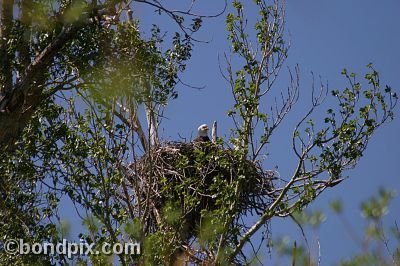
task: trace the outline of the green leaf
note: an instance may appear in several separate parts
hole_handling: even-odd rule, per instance
[[[335,200],[330,203],[330,207],[334,212],[338,214],[342,213],[343,208],[342,203],[340,200]]]

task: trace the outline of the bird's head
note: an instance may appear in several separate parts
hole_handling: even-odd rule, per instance
[[[206,137],[204,136],[208,136],[208,126],[207,124],[203,124],[198,127],[198,132],[199,136]]]

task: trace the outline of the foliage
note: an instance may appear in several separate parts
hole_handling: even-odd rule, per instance
[[[354,73],[349,74],[345,69],[342,73],[350,85],[342,91],[333,90],[332,95],[338,101],[338,109],[328,108],[326,117],[320,122],[315,122],[312,118],[315,111],[322,106],[328,92],[322,83],[319,90],[312,86],[311,107],[295,127],[292,136],[292,149],[298,161],[291,177],[279,179],[273,182],[273,202],[250,228],[242,231],[242,237],[231,254],[231,258],[239,254],[244,246],[263,224],[275,216],[285,217],[301,210],[311,202],[323,191],[338,184],[345,179],[343,171],[354,167],[367,147],[368,141],[377,128],[387,121],[393,118],[393,111],[398,97],[389,86],[382,88],[379,78],[379,73],[369,64],[369,72],[365,75],[366,85],[362,84]],[[262,150],[267,149],[270,137],[296,103],[298,96],[298,71],[288,73],[290,82],[286,95],[281,92],[280,100],[271,100],[275,81],[287,56],[287,48],[283,39],[285,10],[282,2],[276,1],[269,5],[264,1],[255,1],[259,11],[259,18],[254,23],[255,34],[252,39],[247,28],[251,20],[245,17],[245,5],[238,1],[233,1],[234,13],[227,14],[228,37],[232,45],[232,54],[244,62],[244,66],[236,70],[227,60],[227,74],[225,78],[230,85],[235,102],[234,106],[228,113],[235,123],[231,143],[253,160],[259,159]]]
[[[359,227],[359,231],[349,227],[349,223],[345,219],[343,211],[339,206],[342,204],[339,200],[332,202],[331,208],[341,221],[347,232],[352,235],[352,240],[361,251],[347,258],[337,258],[338,265],[348,266],[369,265],[399,265],[400,261],[399,253],[400,241],[399,235],[400,231],[395,221],[394,226],[390,228],[385,226],[386,221],[385,217],[391,201],[395,195],[394,191],[388,190],[381,188],[376,196],[370,198],[361,203],[360,210],[367,224],[363,227]],[[319,265],[319,262],[324,261],[324,254],[319,252],[319,258],[312,257],[310,248],[307,242],[307,238],[305,239],[307,246],[300,245],[293,243],[287,238],[283,238],[273,241],[273,247],[282,257],[287,258],[292,261],[292,264],[299,265]],[[295,215],[295,219],[303,228],[311,226],[316,230],[315,218],[322,216],[320,211],[311,212],[307,209],[307,214],[301,214],[301,217]],[[319,224],[317,226],[324,226]]]
[[[278,99],[274,99],[275,84],[288,55],[288,47],[285,35],[285,7],[283,1],[256,1],[252,3],[232,2],[232,8],[226,16],[227,34],[235,64],[227,60],[225,77],[230,87],[234,104],[227,114],[234,122],[230,140],[218,139],[215,144],[199,146],[189,143],[163,143],[158,137],[165,106],[178,95],[176,86],[180,81],[179,77],[192,53],[195,32],[199,30],[204,16],[194,14],[191,8],[185,11],[169,9],[157,1],[71,1],[2,1],[0,53],[2,60],[0,72],[0,147],[3,155],[0,161],[0,217],[0,231],[1,240],[20,237],[30,243],[46,241],[56,243],[64,236],[64,230],[59,229],[59,203],[67,197],[73,204],[86,229],[79,237],[99,248],[104,243],[112,244],[137,240],[143,245],[144,256],[121,254],[117,258],[123,266],[136,263],[167,264],[186,259],[198,264],[245,264],[257,260],[262,245],[269,237],[268,223],[274,217],[292,216],[307,221],[307,214],[301,211],[327,188],[337,185],[345,179],[344,171],[355,166],[364,153],[375,130],[392,118],[398,95],[389,87],[381,85],[378,72],[370,64],[362,82],[356,74],[344,70],[342,74],[349,83],[344,90],[333,90],[330,96],[337,101],[337,106],[327,109],[322,121],[316,122],[315,113],[329,94],[324,85],[318,91],[313,84],[310,109],[295,127],[292,136],[292,148],[298,162],[291,177],[281,177],[278,172],[263,168],[263,154],[268,148],[272,135],[295,105],[299,96],[299,76],[297,67],[288,71],[289,85],[287,91],[277,91]],[[172,18],[179,28],[164,50],[165,38],[159,26],[154,26],[149,37],[141,34],[139,21],[134,20],[132,15],[134,4],[146,4]],[[62,255],[35,256],[9,255],[1,252],[0,264],[19,263],[68,263],[68,259]],[[375,222],[384,212],[377,211],[391,197],[385,196],[364,206],[365,214]],[[99,256],[78,256],[73,259],[81,265],[94,264],[110,264],[112,258],[103,254]],[[247,18],[246,7],[251,4],[259,11],[256,19]],[[316,227],[324,217],[319,213],[310,219]],[[257,233],[262,240],[258,247],[253,242]],[[18,15],[9,10],[15,2]],[[371,226],[370,234],[376,233]]]
[[[385,228],[384,221],[385,216],[388,212],[390,202],[395,197],[395,191],[381,188],[378,193],[379,194],[363,202],[360,207],[362,214],[367,224],[364,229],[364,234],[363,238],[359,244],[362,246],[362,252],[360,254],[356,254],[351,258],[341,260],[341,265],[347,266],[368,265],[399,265],[400,263],[399,251],[400,245],[400,232],[396,221],[391,228]]]
[[[90,242],[102,243],[106,242],[115,243],[120,233],[119,225],[126,223],[121,206],[115,203],[112,189],[121,184],[121,173],[115,170],[115,164],[128,155],[127,138],[134,132],[144,131],[137,116],[133,122],[132,116],[143,102],[152,102],[151,109],[166,105],[168,99],[177,97],[174,87],[179,80],[178,74],[185,69],[185,61],[190,58],[192,46],[192,34],[199,30],[203,16],[179,11],[171,11],[163,5],[156,3],[151,4],[171,16],[178,12],[181,18],[176,22],[183,33],[176,32],[172,40],[171,48],[163,52],[160,46],[162,40],[159,27],[155,26],[149,41],[139,33],[138,22],[132,19],[132,6],[122,1],[2,1],[1,6],[0,55],[2,59],[0,75],[0,123],[2,127],[0,134],[1,161],[0,200],[2,222],[0,228],[1,240],[21,238],[30,243],[59,242],[61,236],[57,229],[59,221],[58,204],[68,196],[77,208],[94,216],[100,225],[80,236]],[[0,263],[5,264],[17,262],[24,263],[65,262],[63,255],[43,256],[10,256],[1,252]],[[109,134],[114,131],[114,125],[119,135],[110,143]],[[75,99],[88,110],[82,113],[81,108],[75,106]],[[185,26],[188,19],[194,20],[193,26]],[[144,84],[151,80],[151,92]],[[89,258],[78,258],[81,264]],[[13,4],[18,12],[11,12]],[[120,258],[123,265],[126,259]],[[99,259],[92,257],[92,262]],[[99,93],[106,97],[98,97]]]

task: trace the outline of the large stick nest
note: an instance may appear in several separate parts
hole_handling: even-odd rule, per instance
[[[271,171],[264,171],[258,162],[253,162],[245,159],[236,151],[211,143],[189,143],[173,142],[164,145],[149,152],[129,166],[132,173],[128,179],[128,183],[131,188],[136,199],[138,215],[142,217],[146,216],[144,220],[147,232],[156,232],[164,222],[165,216],[163,211],[167,205],[172,203],[180,209],[180,224],[184,226],[186,234],[182,238],[189,238],[196,235],[196,228],[199,224],[205,211],[213,211],[223,206],[227,192],[226,188],[233,189],[237,201],[234,212],[239,215],[255,212],[262,213],[269,207],[271,200],[269,196],[271,181]]]

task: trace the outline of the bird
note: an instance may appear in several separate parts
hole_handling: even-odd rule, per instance
[[[209,142],[211,141],[209,137],[208,136],[208,126],[207,124],[203,124],[198,127],[198,136],[192,141],[195,142]]]

